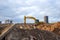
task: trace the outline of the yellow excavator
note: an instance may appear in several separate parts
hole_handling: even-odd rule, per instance
[[[33,19],[35,22],[35,24],[39,24],[39,20],[31,16],[24,16],[24,24],[26,24],[26,19],[28,18],[29,19]]]

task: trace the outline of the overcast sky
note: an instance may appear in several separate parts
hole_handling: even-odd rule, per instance
[[[31,16],[35,17],[41,21],[45,20],[44,19],[44,16],[49,16],[49,22],[55,22],[60,21],[60,0],[0,0],[0,21],[3,21],[7,19],[11,19],[15,22],[24,22],[23,18],[24,20],[24,16]],[[27,22],[32,22],[34,20],[27,20]]]

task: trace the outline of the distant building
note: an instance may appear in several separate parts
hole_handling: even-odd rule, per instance
[[[44,21],[45,23],[49,23],[48,20],[48,16],[44,16]]]
[[[10,19],[6,20],[5,19],[5,23],[12,23],[12,20],[8,20]]]
[[[0,21],[0,25],[2,22],[3,21]]]

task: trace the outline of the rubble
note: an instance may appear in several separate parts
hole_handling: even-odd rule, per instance
[[[11,33],[9,33],[6,40],[60,40],[60,36],[58,36],[51,32],[42,30],[34,29],[30,30],[26,29],[17,29],[17,27],[14,31],[14,28],[12,32],[11,30]]]

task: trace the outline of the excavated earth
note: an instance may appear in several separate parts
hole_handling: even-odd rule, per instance
[[[29,30],[27,29],[22,29],[14,28],[8,35],[7,33],[6,40],[60,40],[60,36],[58,36],[55,34],[51,32],[42,30],[34,29]]]
[[[21,25],[24,27],[24,25],[23,24],[17,24],[16,24],[12,30],[1,40],[60,40],[60,36],[55,34],[55,33],[48,31],[35,29],[22,29],[18,28],[22,26]],[[6,27],[4,25],[4,27],[2,29]],[[30,23],[29,26],[30,28]],[[8,26],[10,26],[9,24]],[[28,26],[28,25],[27,24],[27,26]]]

